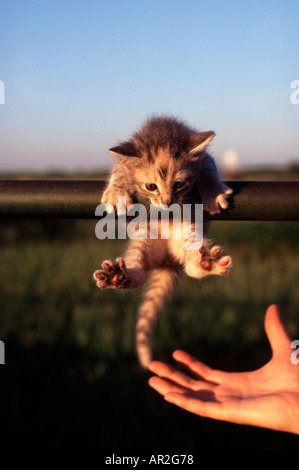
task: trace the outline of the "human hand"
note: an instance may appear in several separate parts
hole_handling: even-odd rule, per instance
[[[174,351],[173,356],[176,361],[185,366],[190,375],[181,372],[172,367],[160,362],[153,361],[148,368],[158,376],[150,377],[149,385],[164,396],[165,400],[198,415],[229,422],[255,426],[299,434],[299,366],[291,363],[291,341],[279,317],[279,311],[277,305],[271,305],[267,310],[265,318],[265,328],[273,353],[271,360],[261,368],[255,371],[249,372],[232,373],[215,370],[198,361],[187,353],[182,351]]]

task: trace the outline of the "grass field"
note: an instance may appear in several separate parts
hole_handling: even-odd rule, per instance
[[[95,221],[6,221],[0,228],[0,339],[5,342],[6,364],[0,367],[1,396],[2,448],[69,449],[140,449],[177,451],[215,449],[283,449],[298,448],[298,438],[287,434],[218,422],[193,416],[166,403],[146,384],[150,374],[141,370],[136,359],[134,343],[135,317],[140,291],[122,293],[97,289],[91,275],[104,258],[114,258],[124,251],[124,242],[97,240],[94,233]],[[210,365],[228,370],[246,370],[258,367],[270,358],[270,351],[264,331],[263,323],[266,307],[271,303],[278,303],[286,326],[294,339],[299,338],[299,254],[297,243],[299,236],[299,224],[288,222],[214,222],[210,235],[233,259],[233,268],[227,277],[210,277],[200,281],[188,278],[182,279],[174,299],[165,308],[154,330],[153,343],[156,358],[171,362],[171,351],[182,347]]]

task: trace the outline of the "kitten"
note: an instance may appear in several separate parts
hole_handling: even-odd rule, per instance
[[[172,117],[152,117],[130,140],[110,149],[110,153],[117,159],[102,198],[102,203],[112,204],[117,211],[118,196],[126,196],[127,208],[137,201],[137,196],[149,199],[150,203],[159,207],[166,205],[189,203],[193,190],[200,194],[204,210],[212,214],[228,207],[227,199],[232,192],[220,179],[214,160],[204,151],[214,136],[214,132],[199,132],[190,128],[184,123]],[[221,257],[221,247],[208,248],[209,243],[206,239],[199,250],[185,250],[185,238],[176,239],[170,236],[168,239],[137,239],[131,240],[123,258],[117,258],[115,264],[108,260],[102,262],[102,269],[93,274],[99,288],[131,289],[146,283],[146,286],[138,313],[136,329],[136,348],[141,365],[147,368],[152,359],[150,336],[153,325],[164,303],[173,293],[180,275],[184,273],[198,279],[208,275],[220,275],[228,273],[232,259],[228,256]],[[208,222],[204,221],[204,236],[208,229]]]
[[[117,210],[117,199],[120,194],[126,196],[127,208],[137,200],[137,194],[149,198],[151,203],[156,205],[178,203],[182,203],[184,198],[196,185],[202,200],[203,208],[211,214],[219,212],[221,208],[225,210],[228,206],[227,197],[233,192],[220,179],[214,160],[205,151],[206,147],[216,134],[212,131],[206,132],[197,132],[175,118],[162,116],[150,118],[140,130],[136,132],[130,140],[110,149],[110,153],[117,159],[112,171],[108,185],[102,196],[102,203],[112,204]]]

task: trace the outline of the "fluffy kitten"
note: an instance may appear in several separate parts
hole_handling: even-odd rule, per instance
[[[214,132],[199,132],[174,118],[162,116],[152,118],[129,140],[111,149],[110,153],[117,159],[102,198],[102,203],[112,204],[117,211],[118,196],[126,196],[127,207],[137,201],[137,196],[145,197],[155,206],[190,203],[192,191],[200,195],[204,210],[212,214],[228,207],[227,197],[233,192],[220,179],[214,160],[204,151],[214,136]],[[207,239],[199,250],[185,250],[185,238],[178,240],[171,237],[167,239],[139,239],[131,240],[123,258],[118,258],[114,264],[109,259],[102,263],[102,268],[93,274],[99,288],[130,289],[145,283],[145,289],[138,313],[136,329],[136,348],[141,365],[146,368],[152,360],[150,338],[152,327],[165,301],[174,292],[179,276],[183,273],[196,278],[201,278],[207,275],[227,274],[231,265],[231,257],[221,257],[221,248],[217,246],[209,249]],[[204,224],[204,236],[207,231],[208,223]]]
[[[112,204],[117,210],[117,196],[122,195],[126,196],[128,207],[136,201],[136,195],[143,196],[149,199],[151,203],[156,205],[178,203],[183,202],[184,196],[197,186],[201,197],[204,210],[212,214],[228,207],[227,198],[232,192],[220,179],[214,160],[204,151],[215,135],[214,131],[200,132],[190,128],[184,123],[174,118],[161,116],[149,119],[145,124],[130,140],[110,149],[110,153],[117,159],[112,171],[108,185],[102,197],[102,203]]]

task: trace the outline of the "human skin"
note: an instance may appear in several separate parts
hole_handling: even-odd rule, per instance
[[[149,385],[162,395],[165,400],[197,415],[238,424],[242,424],[299,434],[299,364],[291,363],[291,355],[293,351],[291,347],[291,341],[281,321],[277,305],[270,305],[265,316],[265,328],[272,350],[272,357],[269,362],[259,369],[249,372],[232,373],[212,369],[185,352],[178,350],[173,353],[173,358],[187,370],[186,374],[164,363],[155,361],[150,364],[149,369],[157,375],[150,378]]]

